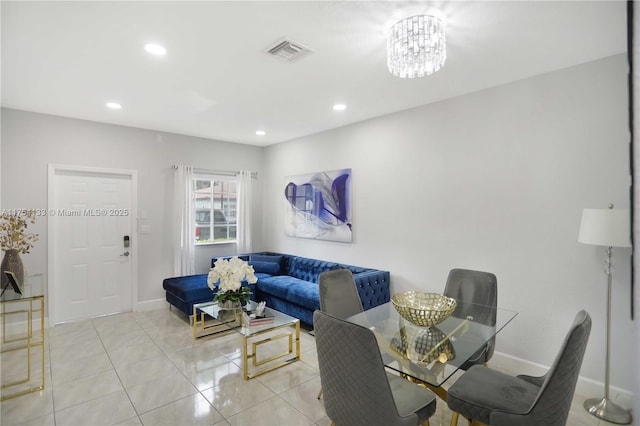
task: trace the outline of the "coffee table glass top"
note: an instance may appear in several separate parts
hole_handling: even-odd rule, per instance
[[[242,309],[247,309],[254,311],[258,305],[255,301],[249,301],[245,308],[234,310],[222,309],[217,302],[209,302],[193,305],[198,314],[203,313],[216,320],[244,336],[249,337],[259,334],[267,330],[294,324],[300,320],[268,307],[264,308],[266,313],[273,316],[273,321],[265,324],[251,326],[247,326],[241,321],[235,321],[231,320],[236,313],[241,319],[242,313]]]
[[[397,312],[391,303],[386,303],[350,317],[346,320],[371,329],[375,335],[386,367],[436,387],[440,386],[452,375],[473,355],[498,333],[518,314],[514,311],[458,301],[456,311],[446,320],[434,327],[419,327],[403,319]]]

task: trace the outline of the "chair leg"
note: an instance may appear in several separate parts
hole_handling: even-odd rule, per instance
[[[457,426],[459,417],[459,413],[452,411],[452,414],[450,426]],[[467,418],[468,426],[487,426],[484,423],[474,420],[470,418]]]
[[[459,415],[457,412],[453,411],[452,410],[452,414],[450,426],[457,426],[458,422]]]
[[[421,426],[430,426],[429,419],[427,419],[423,422],[422,422]]]
[[[321,387],[317,397],[318,401],[320,399],[323,393],[323,389]]]

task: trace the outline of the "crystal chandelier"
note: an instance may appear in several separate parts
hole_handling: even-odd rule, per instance
[[[409,78],[420,77],[434,73],[444,66],[446,58],[446,44],[445,25],[438,17],[427,15],[418,15],[401,20],[391,27],[387,43],[387,62],[389,70],[393,75],[402,78]]]

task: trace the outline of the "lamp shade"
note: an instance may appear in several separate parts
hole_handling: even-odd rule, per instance
[[[631,247],[630,238],[629,209],[584,209],[582,215],[578,239],[579,243],[612,247]]]

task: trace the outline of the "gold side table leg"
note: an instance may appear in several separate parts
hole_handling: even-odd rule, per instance
[[[300,360],[300,349],[301,351],[300,342],[300,324],[299,320],[296,324],[296,360]]]
[[[0,347],[2,353],[20,350],[26,350],[27,375],[25,379],[20,379],[16,382],[0,384],[0,387],[3,391],[0,397],[0,401],[3,401],[30,393],[44,390],[45,386],[45,341],[44,318],[44,296],[37,296],[24,300],[19,299],[1,302],[2,308],[0,317],[2,322],[3,335],[2,338],[3,344],[12,344],[18,346],[11,348]],[[22,313],[27,313],[27,324],[26,337],[20,337],[12,339],[7,339],[6,326],[6,322],[5,317],[14,314],[19,314]],[[11,393],[6,393],[8,389],[14,386],[26,384],[27,386],[31,386],[32,370],[31,352],[37,345],[41,346],[40,352],[41,356],[41,379],[39,385]],[[34,336],[33,331],[34,321],[33,314],[39,311],[40,315],[40,341],[34,342]],[[6,305],[13,304],[27,303],[27,310],[16,310],[7,312]],[[39,300],[40,309],[34,309],[34,303]],[[19,346],[18,342],[25,341],[24,346]]]
[[[249,376],[248,355],[248,338],[247,336],[243,336],[243,345],[242,350],[243,360],[243,364],[244,380],[249,380]]]
[[[45,341],[44,318],[44,298],[40,298],[40,310],[41,322],[40,326],[41,334],[41,355],[42,353],[41,362],[42,372],[41,389],[44,390],[45,386]]]

